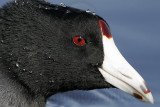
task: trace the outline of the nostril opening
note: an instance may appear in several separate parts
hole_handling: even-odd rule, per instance
[[[121,73],[122,75],[129,79],[131,79],[133,78],[129,76]]]

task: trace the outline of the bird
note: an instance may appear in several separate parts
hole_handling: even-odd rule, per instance
[[[115,44],[108,24],[103,18],[90,12],[63,5],[58,5],[49,3],[43,0],[15,0],[4,5],[0,10],[0,107],[45,107],[47,98],[54,94],[72,90],[88,90],[106,88],[117,88],[143,101],[153,103],[154,101],[151,93],[144,80],[134,68],[126,61],[117,48]]]

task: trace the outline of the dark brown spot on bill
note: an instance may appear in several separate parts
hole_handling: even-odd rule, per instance
[[[140,95],[135,93],[133,93],[133,96],[138,99],[142,100],[144,98]]]

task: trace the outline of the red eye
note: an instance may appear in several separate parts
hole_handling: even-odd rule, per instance
[[[79,46],[83,46],[86,42],[84,38],[80,36],[76,36],[73,38],[73,42],[77,45]]]
[[[111,35],[109,27],[103,20],[99,20],[100,30],[101,28],[101,33],[102,35],[107,37],[108,39],[112,38],[112,35]]]

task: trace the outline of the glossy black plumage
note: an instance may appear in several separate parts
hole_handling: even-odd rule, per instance
[[[103,61],[103,50],[102,39],[100,30],[98,22],[100,17],[84,11],[72,8],[55,5],[50,4],[43,1],[29,0],[17,0],[17,3],[13,2],[6,5],[0,9],[0,76],[0,106],[9,107],[7,106],[16,107],[18,106],[23,107],[44,107],[46,99],[50,96],[56,93],[61,92],[78,89],[82,90],[86,90],[98,88],[104,88],[111,87],[111,85],[105,82],[97,67],[101,65]],[[79,35],[86,39],[86,44],[83,46],[78,46],[73,42],[73,38]]]

